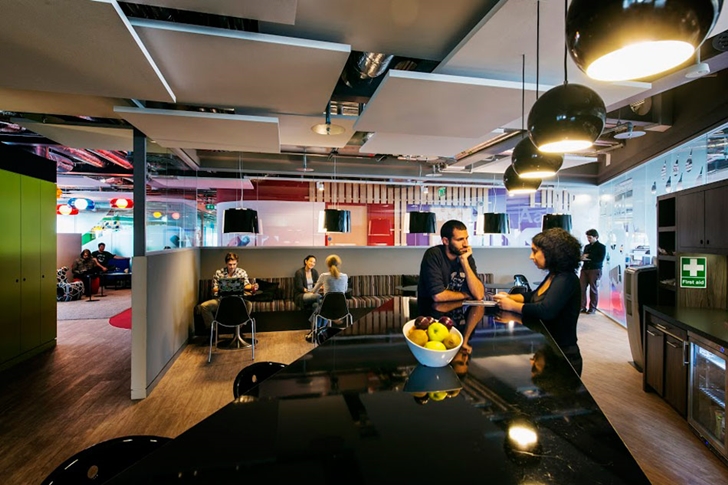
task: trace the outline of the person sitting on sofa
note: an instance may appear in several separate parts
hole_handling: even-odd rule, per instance
[[[95,258],[93,258],[89,249],[84,249],[79,256],[74,262],[72,266],[72,274],[74,279],[80,280],[84,283],[85,289],[85,293],[87,296],[91,294],[91,277],[102,271],[106,271],[107,268],[99,263]]]
[[[294,301],[298,307],[304,309],[313,307],[316,303],[320,301],[321,297],[320,293],[315,293],[312,291],[319,278],[318,272],[314,267],[316,263],[316,257],[312,255],[308,255],[303,261],[304,265],[295,272],[294,281]]]
[[[230,252],[226,254],[225,259],[226,266],[220,269],[216,270],[212,283],[213,294],[216,298],[211,299],[204,302],[198,306],[206,328],[209,330],[211,326],[218,308],[219,300],[217,297],[219,284],[220,280],[226,278],[244,278],[244,291],[256,292],[258,285],[249,281],[247,273],[244,269],[238,267],[238,254]],[[252,310],[252,303],[245,298],[245,304],[249,314]]]
[[[99,263],[107,268],[106,272],[112,272],[116,270],[116,267],[112,264],[114,259],[131,259],[126,257],[125,257],[114,254],[106,250],[106,244],[102,242],[98,244],[98,250],[90,254],[94,257]]]

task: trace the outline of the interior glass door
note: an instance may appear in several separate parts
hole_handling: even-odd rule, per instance
[[[708,347],[692,342],[690,409],[689,422],[724,455],[726,454],[725,439],[725,399],[726,377],[726,361],[723,355],[712,350]]]

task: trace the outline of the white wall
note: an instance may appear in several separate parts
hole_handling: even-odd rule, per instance
[[[132,399],[141,399],[146,397],[163,376],[178,354],[185,346],[193,327],[193,309],[196,304],[199,275],[199,251],[194,248],[153,252],[144,257],[134,257],[134,270],[132,276],[132,366],[131,395]]]
[[[82,250],[81,247],[82,235],[79,233],[57,233],[57,260],[56,264],[57,268],[65,266],[69,268],[67,275],[70,280],[71,276],[70,271],[74,262],[79,256]]]

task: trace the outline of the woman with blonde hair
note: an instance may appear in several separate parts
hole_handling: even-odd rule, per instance
[[[331,292],[338,292],[345,293],[348,288],[348,275],[340,271],[339,267],[342,263],[341,259],[338,255],[332,254],[327,257],[325,261],[329,271],[321,274],[311,292],[316,294],[322,286],[325,294]]]

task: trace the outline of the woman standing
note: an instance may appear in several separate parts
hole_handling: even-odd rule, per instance
[[[316,264],[316,257],[312,255],[308,255],[303,261],[303,267],[297,270],[294,277],[294,284],[295,290],[294,301],[299,308],[303,308],[310,307],[320,300],[320,295],[312,291],[316,282],[318,281],[319,277],[318,271],[314,267]]]
[[[533,291],[522,294],[510,294],[501,292],[493,296],[502,310],[521,313],[524,317],[539,318],[579,375],[581,375],[582,361],[578,346],[576,329],[581,300],[580,282],[576,272],[579,266],[581,257],[581,246],[578,240],[562,228],[553,228],[536,235],[532,240],[530,258],[539,269],[548,270],[548,275],[539,286]]]

